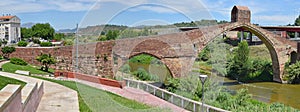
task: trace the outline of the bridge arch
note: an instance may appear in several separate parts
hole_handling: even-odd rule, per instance
[[[277,38],[281,38],[276,35],[250,23],[240,22],[236,22],[234,23],[230,23],[213,26],[210,27],[205,29],[201,27],[198,31],[204,36],[200,36],[200,38],[205,38],[203,39],[198,39],[194,41],[198,46],[198,52],[199,52],[211,41],[218,36],[228,31],[231,31],[235,29],[241,28],[241,29],[249,31],[254,34],[265,44],[268,49],[269,50],[272,61],[273,75],[273,80],[278,82],[282,82],[282,78],[284,67],[284,63],[288,61],[288,55],[286,49],[284,48],[285,44],[278,40],[277,39]],[[186,35],[189,35],[189,33],[197,31],[198,30],[194,30],[196,31],[187,32],[188,34]]]

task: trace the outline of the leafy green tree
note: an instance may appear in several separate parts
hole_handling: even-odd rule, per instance
[[[300,14],[297,19],[296,17],[296,19],[294,25],[296,26],[300,26]]]
[[[44,23],[46,24],[37,23],[39,24],[34,24],[36,25],[32,26],[31,31],[32,29],[32,36],[36,37],[40,37],[46,40],[50,40],[52,39],[55,32],[54,28],[52,27],[51,26],[49,23]]]
[[[15,51],[15,47],[11,47],[7,46],[5,48],[4,46],[1,50],[4,58],[8,59],[10,54],[14,52]]]
[[[26,38],[27,39],[32,37],[32,32],[31,28],[21,28],[21,37],[22,39]]]
[[[56,33],[55,35],[54,33],[54,38],[53,39],[57,41],[61,41],[64,37],[65,39],[65,35],[62,33]]]
[[[106,39],[109,40],[113,40],[117,39],[118,35],[119,35],[119,31],[117,30],[109,30],[106,35]]]
[[[19,47],[26,47],[28,43],[24,41],[19,41],[18,44]]]
[[[229,66],[228,75],[231,77],[239,79],[245,77],[249,72],[249,67],[251,67],[249,60],[249,50],[247,41],[243,41],[238,44],[238,48],[234,50],[233,58]]]
[[[55,64],[56,63],[56,59],[55,61],[54,57],[51,56],[51,54],[42,54],[36,57],[36,59],[37,61],[41,62],[42,66],[43,65],[41,69],[47,72],[48,72],[49,67],[51,64]]]

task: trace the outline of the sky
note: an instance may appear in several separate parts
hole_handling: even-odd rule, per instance
[[[92,26],[102,24],[113,24],[133,26],[144,25],[169,24],[180,22],[187,22],[205,19],[213,19],[230,21],[230,16],[231,10],[234,5],[248,6],[251,11],[251,22],[257,24],[268,26],[273,26],[293,24],[295,19],[300,13],[300,4],[299,0],[6,0],[0,3],[0,15],[6,14],[17,15],[21,20],[22,24],[31,22],[36,23],[50,23],[56,30],[63,29],[68,29],[75,28],[77,23],[81,27]]]

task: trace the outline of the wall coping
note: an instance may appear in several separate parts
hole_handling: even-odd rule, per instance
[[[33,97],[41,97],[39,98],[40,100],[42,96],[31,96],[35,93],[33,92],[43,92],[44,84],[44,82],[37,82],[33,83],[27,83],[22,89],[20,85],[9,84],[3,88],[0,92],[0,112],[1,112],[9,106],[13,99],[19,94],[21,94],[21,98],[20,100],[23,108],[21,109],[22,111],[26,107],[30,100],[32,100]],[[36,102],[38,105],[40,101],[36,101]],[[41,90],[43,91],[40,91]]]
[[[0,111],[2,112],[10,103],[14,98],[15,97],[21,92],[21,86],[19,85],[9,84],[3,88],[0,92]]]

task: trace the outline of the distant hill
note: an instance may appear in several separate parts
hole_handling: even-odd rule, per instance
[[[20,26],[23,28],[30,28],[36,24],[37,23],[30,22],[29,23],[25,23]]]
[[[75,33],[76,32],[76,28],[72,29],[61,29],[55,32],[58,33]]]
[[[127,29],[132,30],[137,30],[150,29],[156,32],[158,32],[158,34],[162,34],[171,32],[171,33],[173,32],[180,27],[197,27],[213,25],[217,24],[226,23],[228,22],[226,21],[208,20],[199,20],[201,21],[197,21],[185,22],[177,23],[166,25],[155,25],[153,26],[143,25],[132,27],[121,25],[113,25],[107,24],[109,25],[103,25],[89,26],[85,28],[79,28],[79,29],[78,33],[82,35],[99,36],[97,35],[104,34],[110,30],[116,30],[123,31]],[[75,29],[68,30],[66,29],[64,30],[60,30],[57,32],[75,32]]]

